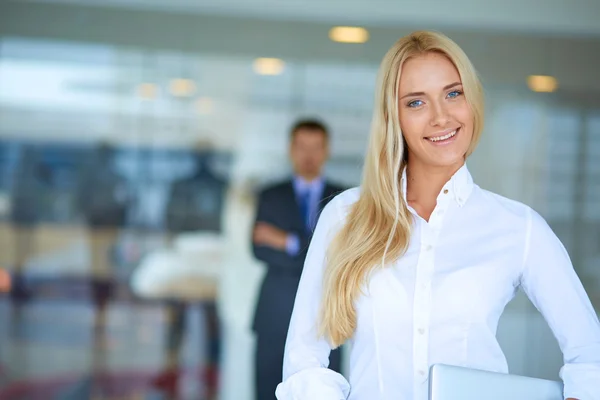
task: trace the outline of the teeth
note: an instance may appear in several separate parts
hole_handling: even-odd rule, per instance
[[[453,131],[443,136],[436,137],[432,138],[428,138],[430,141],[435,142],[439,141],[446,140],[452,137],[456,134],[456,130]]]

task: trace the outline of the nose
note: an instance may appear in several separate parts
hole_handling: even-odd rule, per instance
[[[434,126],[444,127],[449,121],[449,117],[448,112],[446,106],[443,102],[433,102],[432,105],[431,125]]]

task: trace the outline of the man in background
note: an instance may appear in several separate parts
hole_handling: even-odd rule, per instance
[[[329,134],[326,126],[316,120],[301,120],[295,124],[291,131],[290,144],[290,156],[294,174],[290,179],[267,188],[260,193],[256,221],[253,233],[253,249],[255,257],[267,265],[267,272],[261,287],[253,323],[253,329],[257,336],[257,344],[255,365],[256,393],[255,400],[274,400],[276,387],[282,381],[282,370],[285,342],[293,308],[295,297],[311,237],[321,210],[342,188],[326,181],[322,175],[323,169],[329,155]],[[340,358],[339,349],[331,352],[329,368],[339,372],[340,368]]]

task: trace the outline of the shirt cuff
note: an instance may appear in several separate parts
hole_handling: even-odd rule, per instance
[[[297,255],[299,253],[300,243],[299,238],[297,235],[293,234],[288,234],[287,238],[286,247],[286,251],[288,255],[293,256]]]
[[[566,364],[561,370],[560,374],[564,384],[564,394],[565,398],[574,398],[582,400],[600,400],[600,365],[587,363],[580,364]]]
[[[350,388],[349,384],[342,375],[329,369],[320,367],[321,368],[310,368],[300,371],[293,375],[277,386],[276,393],[277,400],[345,400],[349,397]]]

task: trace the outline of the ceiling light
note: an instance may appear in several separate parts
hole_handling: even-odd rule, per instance
[[[171,95],[178,97],[188,97],[193,95],[196,89],[196,85],[195,85],[194,81],[188,79],[184,79],[178,78],[180,79],[173,79],[170,83],[169,87]]]
[[[138,96],[144,99],[146,99],[151,100],[156,98],[158,94],[158,86],[152,83],[143,83],[138,86],[137,91]]]
[[[527,83],[530,89],[535,92],[539,92],[548,93],[556,91],[558,87],[558,83],[557,79],[551,76],[541,75],[532,75],[527,78]]]
[[[285,67],[285,64],[283,60],[276,58],[257,58],[253,64],[253,68],[256,73],[262,75],[278,75],[282,73]]]
[[[346,43],[366,43],[369,39],[369,32],[364,28],[360,27],[338,26],[330,29],[329,33],[329,37],[332,41]]]

